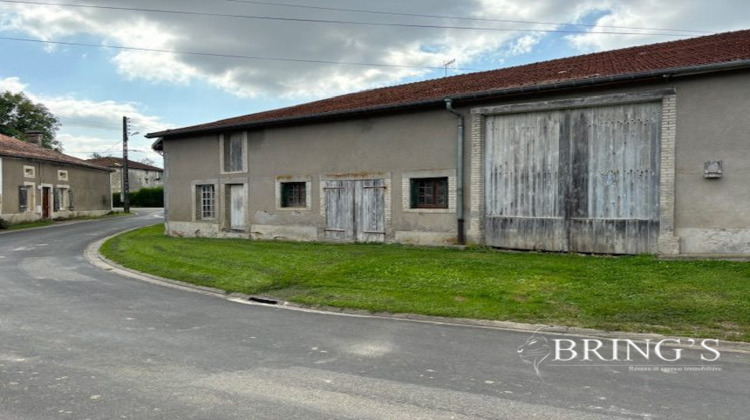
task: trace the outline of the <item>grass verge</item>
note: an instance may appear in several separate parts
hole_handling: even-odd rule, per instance
[[[130,213],[112,211],[102,216],[85,216],[66,218],[61,218],[38,220],[34,221],[11,224],[4,230],[13,230],[26,229],[47,226],[67,221],[86,220],[91,220],[104,218],[130,215]]]
[[[163,235],[163,225],[156,225],[119,235],[106,242],[101,250],[106,257],[127,267],[176,280],[248,294],[263,293],[301,304],[360,309],[376,312],[411,313],[438,316],[486,319],[574,326],[634,332],[645,332],[750,341],[750,263],[718,261],[662,261],[650,256],[606,257],[535,253],[509,253],[479,248],[466,250],[366,244],[334,244],[171,238]]]

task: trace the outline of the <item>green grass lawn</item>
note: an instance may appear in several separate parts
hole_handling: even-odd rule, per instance
[[[128,215],[131,213],[117,212],[113,211],[109,213],[101,216],[84,216],[67,218],[47,219],[11,224],[5,229],[12,230],[27,229],[52,225],[62,222],[80,220],[91,220],[110,217],[114,217]]]
[[[509,253],[480,248],[466,250],[366,244],[335,244],[172,238],[164,236],[162,224],[116,236],[104,244],[101,251],[106,257],[130,268],[177,280],[248,294],[265,294],[303,304],[362,309],[375,312],[406,313],[588,327],[610,330],[648,332],[750,341],[750,263],[715,261],[662,261],[650,256],[605,257],[536,253]]]

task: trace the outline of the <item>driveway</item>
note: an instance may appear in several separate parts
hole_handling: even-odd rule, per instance
[[[750,407],[750,361],[747,353],[725,350],[719,346],[720,358],[709,363],[699,357],[716,355],[696,345],[682,350],[679,362],[657,361],[652,348],[649,362],[569,361],[554,363],[554,353],[538,363],[539,374],[517,354],[520,346],[529,361],[540,348],[550,349],[556,338],[581,345],[585,337],[570,336],[455,325],[296,311],[270,306],[248,305],[129,279],[90,265],[82,256],[88,243],[127,228],[159,222],[160,213],[144,209],[138,217],[116,218],[0,234],[0,419],[276,419],[387,418],[391,419],[540,418],[547,419],[628,418],[745,418]],[[679,354],[671,347],[662,351],[670,357]]]

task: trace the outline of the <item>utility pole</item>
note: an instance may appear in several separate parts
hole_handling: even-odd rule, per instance
[[[128,123],[128,118],[124,116],[123,119],[123,154],[122,177],[122,198],[124,210],[125,213],[130,213],[129,185],[128,145],[128,134],[129,130]]]

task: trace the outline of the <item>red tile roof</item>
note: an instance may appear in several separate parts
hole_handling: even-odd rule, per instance
[[[495,91],[499,94],[510,89],[532,86],[552,86],[557,83],[589,80],[593,82],[607,83],[612,76],[638,75],[651,72],[675,70],[704,65],[750,60],[750,29],[687,39],[596,53],[489,71],[461,75],[347,94],[309,103],[221,120],[209,123],[149,134],[147,137],[161,137],[215,130],[225,127],[248,125],[280,120],[291,121],[308,117],[343,114],[351,112],[374,110],[385,107],[393,107],[442,102],[443,98]]]
[[[108,168],[96,165],[81,159],[66,155],[51,149],[43,148],[37,145],[25,142],[12,137],[0,134],[0,156],[5,156],[26,159],[32,159],[46,161],[63,164],[85,167],[110,172]]]
[[[121,168],[123,165],[123,158],[107,156],[98,158],[87,159],[87,161],[93,164],[110,168]],[[158,171],[163,172],[163,169],[161,168],[130,160],[128,160],[129,169],[138,169],[152,171]]]

